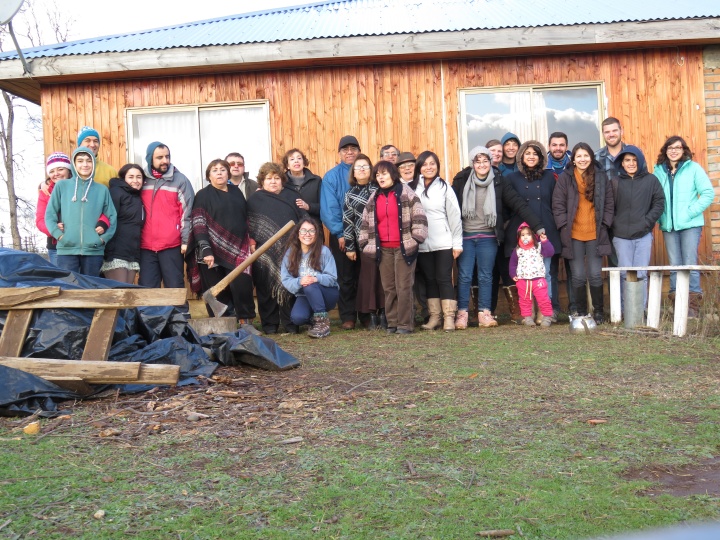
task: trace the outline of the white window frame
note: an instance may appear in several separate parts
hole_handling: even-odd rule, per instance
[[[585,141],[596,149],[604,145],[600,125],[605,116],[606,103],[605,94],[605,81],[583,81],[570,83],[537,85],[530,84],[526,85],[499,86],[487,87],[473,87],[461,88],[457,89],[459,106],[458,121],[460,135],[458,139],[461,161],[464,167],[469,165],[469,149],[467,145],[468,137],[465,119],[467,114],[465,95],[482,94],[511,93],[529,91],[531,96],[530,103],[532,110],[534,102],[531,95],[535,91],[546,91],[585,88],[595,88],[597,93],[598,113],[597,125],[600,133],[597,148],[593,141]],[[532,138],[538,140],[534,121],[532,127]],[[548,141],[539,141],[546,145]],[[498,139],[502,135],[498,133]]]

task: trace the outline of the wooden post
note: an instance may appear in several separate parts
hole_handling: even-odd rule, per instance
[[[622,319],[621,294],[620,271],[614,270],[609,270],[610,281],[609,279],[610,296],[611,323],[615,324],[619,324]]]
[[[662,296],[662,282],[663,278],[662,271],[651,271],[649,274],[649,288],[648,297],[647,320],[647,326],[658,329],[660,325],[660,319]]]
[[[676,275],[676,284],[675,297],[674,314],[673,335],[681,337],[685,335],[687,328],[688,313],[689,293],[689,286],[690,270],[684,269],[678,269]]]

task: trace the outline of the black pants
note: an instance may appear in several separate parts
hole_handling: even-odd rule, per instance
[[[456,298],[452,278],[453,258],[452,249],[447,249],[428,252],[420,252],[417,261],[417,265],[425,280],[427,298],[438,298],[442,300],[455,300]]]
[[[279,305],[272,292],[275,284],[266,276],[262,278],[260,268],[258,264],[253,264],[253,270],[254,280],[257,297],[258,311],[260,316],[262,329],[265,333],[272,334],[277,332],[281,323],[284,328],[287,332],[294,333],[297,331],[297,325],[292,324],[290,315],[294,302],[294,297],[283,306]]]
[[[217,297],[220,302],[228,306],[228,310],[224,316],[231,316],[232,313],[237,319],[253,319],[255,316],[255,307],[253,295],[253,286],[252,277],[247,274],[243,273],[232,281]],[[231,270],[218,266],[211,268],[204,264],[199,264],[198,266],[200,273],[201,285],[204,292],[218,283],[229,274]],[[207,308],[210,316],[215,316],[209,305]]]
[[[495,312],[497,307],[500,282],[502,282],[503,287],[508,287],[516,284],[509,275],[509,257],[506,257],[504,253],[504,244],[498,245],[498,250],[496,254],[495,265],[493,271],[493,277],[491,303],[491,308],[492,312]]]
[[[360,257],[355,261],[351,261],[347,256],[345,252],[340,250],[338,243],[337,237],[331,234],[329,242],[332,255],[335,261],[338,275],[337,279],[340,291],[338,303],[338,310],[342,322],[352,321],[355,322],[357,318],[356,306],[357,284],[359,280],[360,270]]]
[[[140,253],[140,269],[139,285],[154,288],[160,288],[162,282],[166,288],[184,288],[184,260],[179,246],[160,251],[154,251],[142,249]]]

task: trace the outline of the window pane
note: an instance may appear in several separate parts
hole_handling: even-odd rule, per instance
[[[534,90],[533,95],[534,114],[537,137],[543,144],[547,143],[549,134],[556,131],[565,132],[568,136],[568,141],[570,150],[577,142],[586,142],[596,151],[600,146],[600,140],[598,104],[598,95],[596,86],[595,87],[575,88],[544,90]]]
[[[505,92],[465,94],[465,126],[467,137],[465,155],[461,158],[467,163],[467,154],[471,148],[480,145],[485,145],[489,139],[499,139],[507,132],[511,132],[517,135],[522,140],[526,140],[532,137],[532,126],[531,95],[529,91],[520,91],[518,92]]]
[[[172,164],[189,178],[196,192],[201,186],[199,173],[200,169],[199,155],[197,150],[199,146],[196,114],[194,110],[188,111],[181,111],[132,114],[132,158],[135,163],[146,165],[145,154],[148,144],[154,141],[160,141],[170,149]]]
[[[271,160],[270,139],[266,105],[226,108],[215,108],[201,109],[199,114],[200,124],[202,167],[203,172],[208,163],[214,159],[223,158],[230,152],[237,152],[244,156],[246,169],[251,178],[256,178],[260,165]]]

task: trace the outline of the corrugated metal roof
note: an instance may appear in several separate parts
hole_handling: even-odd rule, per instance
[[[346,0],[319,3],[230,16],[126,34],[94,38],[24,50],[25,56],[31,58],[196,47],[362,36],[491,29],[594,24],[716,17],[720,16],[720,0],[697,0],[686,2],[675,0],[654,0],[650,2],[631,2],[627,0],[411,0]],[[0,61],[17,57],[17,53],[0,53]]]

